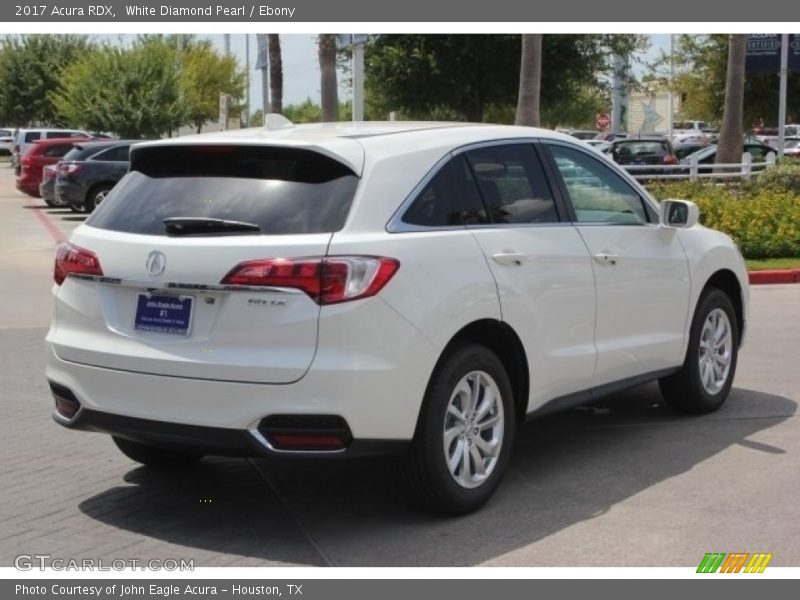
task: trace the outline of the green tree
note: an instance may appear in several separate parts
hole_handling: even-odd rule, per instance
[[[220,94],[229,94],[232,99],[232,112],[236,112],[244,94],[245,74],[238,66],[234,56],[225,56],[215,51],[210,43],[191,44],[183,50],[181,77],[182,101],[188,119],[200,133],[204,123],[218,119]]]
[[[53,105],[50,93],[58,88],[61,77],[65,68],[85,55],[92,47],[86,36],[74,35],[29,35],[21,37],[9,37],[0,41],[0,122],[22,126],[35,124],[48,125],[68,125],[75,126],[80,123],[62,120]]]
[[[294,123],[313,123],[323,121],[322,114],[322,110],[319,104],[314,103],[309,97],[306,100],[299,104],[285,106],[282,114],[288,119]],[[352,108],[350,103],[339,103],[336,120],[341,121],[348,121],[352,119]]]
[[[88,53],[64,71],[59,89],[49,96],[63,121],[93,129],[114,132],[125,138],[157,137],[188,122],[188,114],[181,100],[178,54],[168,44],[138,41],[129,47],[105,46]]]
[[[679,38],[676,60],[675,92],[681,96],[680,114],[681,118],[720,121],[723,115],[724,95],[726,80],[729,36],[722,34],[708,35],[683,35]],[[746,73],[744,83],[743,123],[746,128],[758,123],[763,119],[766,125],[777,125],[779,93],[779,79],[777,74]],[[800,76],[791,73],[788,80],[787,116],[788,122],[797,122],[800,118]]]
[[[453,115],[456,119],[482,122],[487,109],[516,105],[519,88],[521,43],[519,35],[435,35],[415,34],[411,35],[382,35],[371,38],[366,51],[367,90],[372,99],[368,102],[378,114],[398,109],[404,118],[429,118],[437,114]],[[603,90],[607,85],[605,78],[610,69],[608,58],[612,52],[628,53],[642,44],[642,37],[631,35],[555,35],[544,35],[542,41],[540,110],[543,116],[552,113],[555,107],[565,108],[576,94],[588,87]]]

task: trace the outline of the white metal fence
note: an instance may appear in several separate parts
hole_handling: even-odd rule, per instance
[[[753,163],[751,153],[745,152],[742,156],[742,163],[716,164],[699,164],[696,157],[691,156],[688,164],[666,165],[620,165],[638,180],[685,180],[696,181],[703,178],[712,179],[750,179],[753,173],[772,167],[776,164],[776,154],[768,153],[764,162]]]

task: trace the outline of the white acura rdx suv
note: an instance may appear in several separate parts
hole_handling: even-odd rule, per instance
[[[272,120],[273,127],[146,142],[132,147],[130,171],[56,254],[53,322],[46,339],[47,376],[55,401],[55,421],[69,428],[109,433],[125,455],[149,466],[179,466],[207,455],[347,456],[383,452],[396,454],[403,481],[422,503],[441,512],[462,513],[478,508],[495,490],[507,465],[517,425],[528,416],[586,401],[656,379],[666,400],[678,411],[702,414],[720,408],[730,391],[748,312],[748,284],[743,260],[729,237],[699,225],[696,205],[682,201],[655,202],[627,173],[572,137],[533,128],[449,123],[348,123],[297,126]]]

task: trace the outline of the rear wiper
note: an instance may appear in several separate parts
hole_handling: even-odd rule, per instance
[[[187,235],[207,233],[250,232],[261,231],[259,224],[247,222],[214,218],[200,217],[171,217],[162,220],[167,233],[173,235]]]

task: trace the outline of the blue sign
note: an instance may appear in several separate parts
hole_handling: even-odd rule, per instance
[[[153,295],[143,293],[138,296],[134,325],[135,330],[184,335],[188,333],[191,318],[192,306],[192,297],[186,297]]]
[[[781,34],[749,34],[747,39],[746,72],[751,73],[779,73],[781,56]],[[800,72],[800,34],[789,34],[788,72]]]

